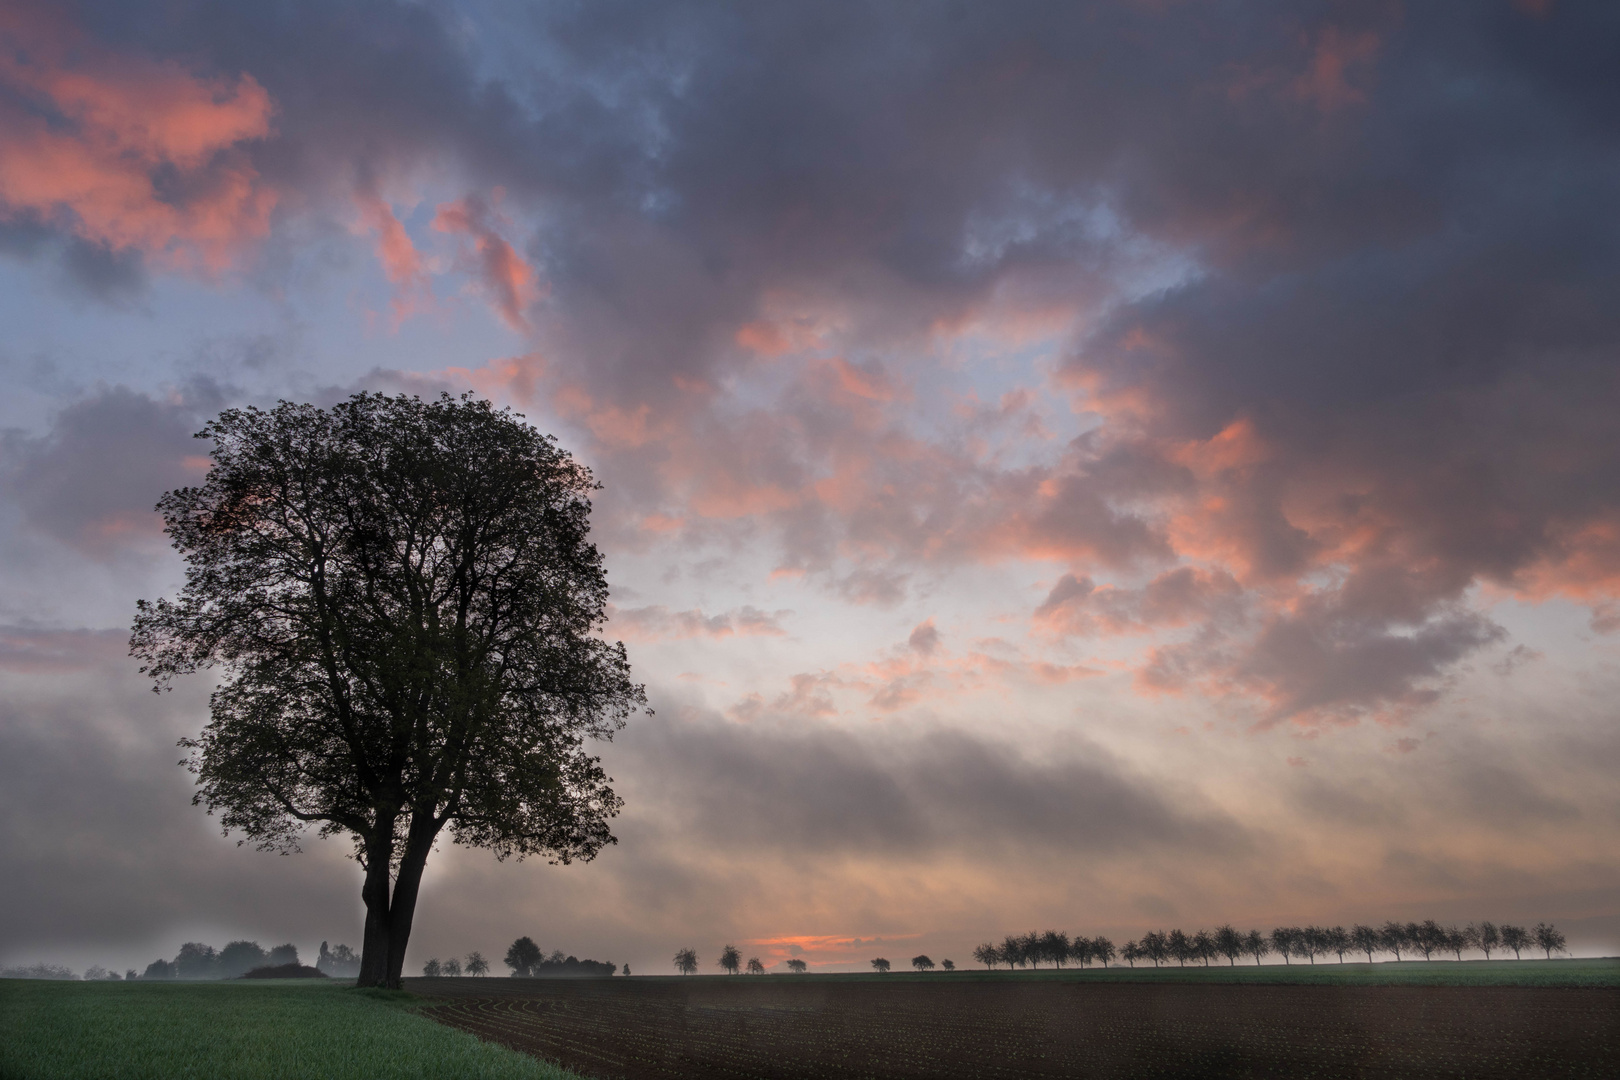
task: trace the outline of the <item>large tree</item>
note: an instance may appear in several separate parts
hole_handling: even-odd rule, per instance
[[[364,873],[365,929],[360,984],[398,986],[425,861],[440,836],[508,856],[588,861],[613,840],[608,823],[622,804],[585,740],[610,737],[646,699],[631,677],[623,645],[600,638],[607,593],[602,557],[588,539],[592,476],[565,452],[514,414],[477,400],[358,395],[328,410],[284,402],[273,410],[228,409],[198,435],[213,440],[212,466],[202,486],[169,491],[158,504],[168,533],[188,564],[179,599],[139,603],[131,648],[160,690],[176,676],[214,667],[221,672],[207,727],[186,745],[201,790],[194,799],[265,850],[295,850],[303,828],[351,836]]]

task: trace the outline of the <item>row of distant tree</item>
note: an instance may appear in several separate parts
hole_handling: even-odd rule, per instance
[[[300,962],[296,947],[289,943],[266,950],[255,941],[240,940],[231,942],[219,950],[204,943],[192,942],[184,943],[173,960],[157,960],[148,965],[140,979],[233,979],[257,968],[295,965]]]
[[[489,963],[480,952],[475,950],[467,954],[464,961],[454,956],[441,962],[438,958],[429,959],[423,966],[423,975],[427,977],[459,977],[463,976],[482,977],[487,975],[490,969]]]
[[[0,968],[0,979],[77,980],[81,977],[71,969],[64,966],[42,962],[31,965],[22,965]],[[96,965],[86,970],[83,977],[87,981],[119,981],[139,978],[132,968],[123,975]]]
[[[1426,960],[1449,954],[1461,961],[1464,951],[1482,953],[1486,959],[1511,951],[1517,959],[1525,950],[1542,950],[1547,958],[1568,952],[1564,934],[1551,924],[1539,923],[1533,929],[1484,921],[1461,927],[1427,921],[1402,923],[1390,921],[1377,928],[1358,923],[1348,930],[1341,926],[1277,927],[1267,934],[1257,929],[1242,932],[1229,925],[1188,934],[1180,930],[1150,932],[1117,948],[1107,937],[1071,937],[1060,931],[1007,936],[1000,945],[986,942],[973,949],[974,959],[989,968],[1102,964],[1121,959],[1133,966],[1140,960],[1158,966],[1167,962],[1209,964],[1225,957],[1231,966],[1251,956],[1257,964],[1274,954],[1290,965],[1295,959],[1314,963],[1317,957],[1366,955],[1369,963],[1379,954],[1399,960],[1421,956]]]
[[[609,976],[618,973],[618,967],[612,962],[583,959],[555,950],[548,955],[529,937],[525,936],[513,941],[504,958],[504,962],[511,970],[511,976],[522,978]],[[623,969],[626,976],[630,973],[628,964]]]

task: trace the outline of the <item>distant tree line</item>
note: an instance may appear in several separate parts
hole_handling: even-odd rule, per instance
[[[173,960],[157,960],[148,965],[140,979],[187,979],[194,980],[238,978],[256,969],[300,964],[295,945],[285,944],[266,950],[254,941],[239,940],[230,942],[221,950],[200,942],[184,943]]]
[[[524,936],[514,941],[507,951],[504,962],[510,968],[512,977],[523,978],[612,976],[618,971],[617,965],[611,962],[580,959],[556,949],[548,956],[530,937]]]
[[[1277,927],[1267,934],[1257,929],[1240,931],[1229,925],[1188,934],[1179,929],[1151,932],[1118,948],[1116,956],[1134,967],[1138,961],[1158,966],[1174,961],[1183,967],[1189,962],[1206,966],[1223,958],[1231,965],[1251,957],[1258,965],[1266,956],[1279,955],[1287,965],[1297,960],[1313,963],[1318,958],[1366,955],[1368,963],[1377,955],[1391,955],[1398,961],[1420,955],[1426,960],[1449,954],[1461,961],[1464,951],[1482,953],[1487,960],[1510,951],[1518,959],[1524,950],[1541,950],[1547,958],[1568,952],[1564,934],[1551,924],[1538,923],[1533,929],[1484,921],[1461,927],[1427,921],[1402,923],[1391,921],[1378,928],[1358,924],[1347,930],[1341,926]],[[1116,958],[1115,945],[1105,937],[1070,937],[1064,932],[1048,931],[1007,936],[1000,945],[986,942],[973,950],[974,959],[991,969],[1003,966],[1014,968],[1100,963],[1105,966]]]

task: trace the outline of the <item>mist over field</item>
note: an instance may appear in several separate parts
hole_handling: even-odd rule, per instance
[[[306,835],[297,854],[265,854],[195,806],[179,743],[209,722],[210,674],[156,695],[128,653],[137,600],[177,596],[184,571],[153,508],[164,492],[205,480],[210,445],[191,436],[224,410],[291,400],[330,408],[360,392],[475,395],[519,412],[594,472],[591,525],[611,589],[604,636],[622,642],[650,706],[596,753],[624,806],[600,855],[562,867],[439,842],[427,862],[404,970],[479,950],[498,977],[513,941],[665,975],[684,947],[712,974],[726,944],[773,970],[868,971],[872,958],[972,961],[975,945],[1048,928],[1124,942],[1155,932],[1421,922],[1557,924],[1576,958],[1620,954],[1620,203],[1620,6],[1589,0],[714,6],[664,3],[23,3],[0,10],[0,758],[0,966],[143,971],[191,943],[361,947],[364,911],[351,842]]]

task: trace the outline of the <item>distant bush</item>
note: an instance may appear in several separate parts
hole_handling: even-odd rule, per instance
[[[240,978],[250,979],[328,978],[326,974],[313,967],[292,963],[287,964],[261,966],[243,974]]]
[[[78,977],[71,969],[58,965],[39,963],[29,966],[19,966],[0,969],[0,978],[15,979],[76,980]]]
[[[327,942],[322,941],[320,951],[315,967],[322,973],[332,978],[352,978],[358,976],[361,958],[348,945],[340,944],[329,950]]]

